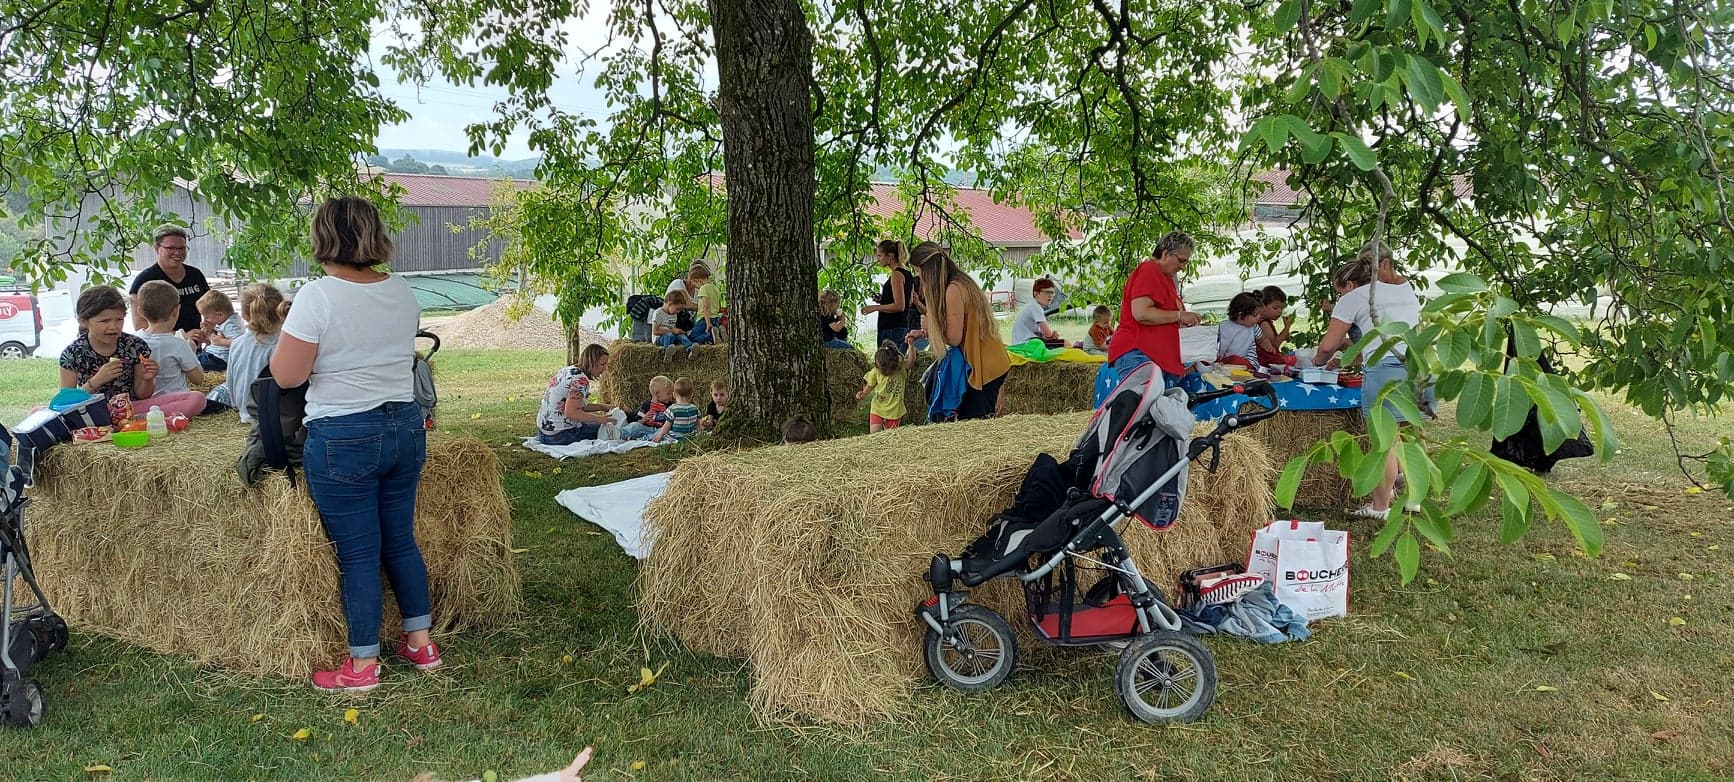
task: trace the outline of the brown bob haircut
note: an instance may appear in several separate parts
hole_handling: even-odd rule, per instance
[[[365,269],[387,262],[391,259],[394,249],[392,241],[385,231],[378,212],[374,205],[364,199],[353,196],[327,199],[317,210],[312,221],[311,241],[314,258],[318,263],[341,265]]]

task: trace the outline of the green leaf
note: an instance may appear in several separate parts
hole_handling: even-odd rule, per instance
[[[1431,477],[1435,469],[1423,446],[1419,442],[1407,441],[1400,444],[1398,455],[1402,470],[1407,482],[1405,504],[1419,504],[1429,496],[1431,485]]]
[[[1563,520],[1583,551],[1591,556],[1599,556],[1603,547],[1603,533],[1593,512],[1579,500],[1548,485],[1544,490],[1558,507]]]
[[[1383,555],[1405,528],[1408,523],[1402,514],[1392,513],[1387,516],[1384,524],[1374,538],[1368,550],[1370,555],[1375,558]]]
[[[1441,71],[1440,74],[1443,87],[1446,97],[1450,99],[1460,120],[1466,124],[1470,121],[1472,108],[1472,104],[1468,95],[1461,83],[1448,72]]]
[[[1384,26],[1389,30],[1395,30],[1410,21],[1410,15],[1412,11],[1411,0],[1389,0],[1387,7],[1387,14]]]
[[[1508,495],[1502,500],[1502,522],[1500,532],[1500,539],[1502,543],[1507,544],[1513,543],[1524,535],[1530,525],[1529,506],[1526,496],[1521,505]]]
[[[1479,371],[1467,372],[1462,392],[1458,398],[1457,418],[1460,425],[1467,428],[1478,428],[1491,417],[1496,396],[1496,384],[1494,376]]]
[[[1387,459],[1387,451],[1375,449],[1370,449],[1356,466],[1351,479],[1352,490],[1356,496],[1366,495],[1379,485],[1384,476]]]
[[[1443,277],[1434,283],[1434,286],[1449,293],[1480,293],[1488,291],[1487,283],[1479,276],[1465,272],[1454,272]]]
[[[1610,460],[1618,446],[1616,434],[1611,420],[1604,411],[1588,393],[1574,388],[1569,390],[1590,431],[1592,443],[1596,450],[1599,461],[1605,462]]]
[[[1420,551],[1419,543],[1411,533],[1405,531],[1397,540],[1394,552],[1401,576],[1401,583],[1406,584],[1413,580],[1418,571]]]
[[[1277,8],[1272,20],[1273,29],[1279,33],[1293,30],[1297,25],[1301,11],[1301,0],[1285,0]]]
[[[1284,467],[1275,486],[1274,495],[1274,500],[1278,508],[1293,508],[1295,495],[1307,468],[1311,463],[1311,452],[1293,457]]]
[[[1476,501],[1485,497],[1488,492],[1488,485],[1491,479],[1490,473],[1485,464],[1475,461],[1467,465],[1451,482],[1449,503],[1446,508],[1446,515],[1461,515]]]
[[[1415,515],[1411,519],[1411,526],[1443,553],[1450,555],[1451,530],[1447,524],[1443,524],[1433,516],[1431,510],[1424,508],[1422,513]]]
[[[1564,318],[1549,314],[1538,314],[1530,316],[1535,323],[1557,335],[1573,346],[1581,344],[1581,333],[1577,326]]]
[[[1383,400],[1396,408],[1406,421],[1417,424],[1425,420],[1425,416],[1421,412],[1414,395],[1412,383],[1406,381],[1393,384],[1387,388],[1381,396]]]
[[[1415,0],[1412,18],[1417,28],[1418,40],[1424,45],[1426,38],[1420,31],[1424,29],[1432,32],[1434,38],[1442,42],[1444,41],[1444,22],[1427,0]]]
[[[1330,135],[1337,140],[1338,144],[1353,165],[1363,171],[1370,171],[1377,167],[1377,157],[1371,148],[1360,138],[1340,131],[1334,131]]]
[[[1350,19],[1351,23],[1358,26],[1367,22],[1379,7],[1379,0],[1356,0],[1351,8]]]
[[[1443,339],[1435,343],[1438,358],[1442,369],[1447,370],[1456,370],[1466,362],[1472,348],[1472,339],[1467,332],[1459,330],[1452,330],[1444,335]]]
[[[1369,434],[1373,450],[1382,451],[1389,449],[1392,445],[1397,426],[1395,417],[1382,405],[1375,407],[1369,420]]]
[[[1421,107],[1430,113],[1435,111],[1444,98],[1443,85],[1438,67],[1424,58],[1410,55],[1406,57],[1405,79],[1411,95]]]
[[[1495,439],[1505,439],[1517,433],[1523,426],[1531,406],[1530,400],[1522,385],[1514,378],[1508,375],[1502,375],[1496,380],[1492,411],[1492,424],[1491,433]]]
[[[1512,317],[1510,323],[1515,340],[1517,356],[1528,358],[1539,357],[1541,350],[1540,342],[1534,326],[1526,317]]]

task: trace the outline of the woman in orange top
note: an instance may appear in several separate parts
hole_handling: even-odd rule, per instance
[[[956,412],[959,420],[991,417],[996,413],[1001,386],[1010,367],[1009,357],[992,316],[989,300],[980,286],[955,264],[947,252],[936,243],[929,241],[916,245],[909,255],[910,264],[917,268],[926,304],[925,328],[908,333],[907,339],[912,342],[923,337],[931,337],[932,351],[938,360],[952,347],[961,350],[970,368],[967,385]]]

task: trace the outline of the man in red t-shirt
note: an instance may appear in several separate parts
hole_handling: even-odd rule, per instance
[[[1154,361],[1169,378],[1170,385],[1185,373],[1180,351],[1180,328],[1198,325],[1199,314],[1185,310],[1173,276],[1189,262],[1193,252],[1193,242],[1188,234],[1177,231],[1164,236],[1158,243],[1155,253],[1137,266],[1127,281],[1122,298],[1119,324],[1110,343],[1109,360],[1122,375],[1148,361]]]

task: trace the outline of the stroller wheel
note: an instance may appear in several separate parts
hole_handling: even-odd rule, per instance
[[[954,689],[965,692],[980,692],[996,687],[1008,677],[1015,667],[1016,642],[1009,624],[993,610],[979,605],[960,605],[950,613],[949,632],[943,637],[929,627],[924,638],[925,657],[928,667],[938,681]]]
[[[18,727],[31,727],[40,723],[45,713],[45,705],[42,690],[34,680],[22,680],[8,684],[0,694],[0,707],[3,707],[5,724]]]
[[[1218,682],[1212,654],[1196,639],[1178,632],[1161,631],[1138,638],[1122,652],[1116,670],[1115,687],[1123,704],[1135,717],[1147,723],[1190,722],[1202,717],[1214,702]]]

